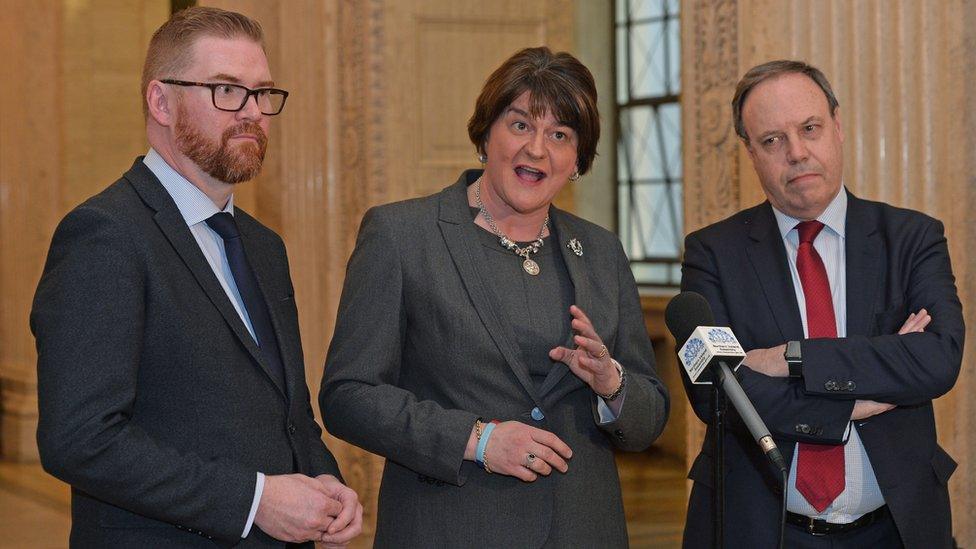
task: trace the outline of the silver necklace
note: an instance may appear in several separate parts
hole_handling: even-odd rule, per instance
[[[494,234],[499,237],[500,244],[507,249],[512,251],[517,255],[523,258],[522,267],[524,271],[530,275],[535,276],[539,274],[541,269],[537,262],[529,258],[530,254],[537,253],[544,243],[543,236],[549,222],[549,216],[547,215],[535,240],[524,247],[520,247],[513,241],[504,234],[500,232],[493,218],[486,208],[482,201],[480,192],[482,179],[480,176],[476,184],[476,203],[482,216],[483,216]]]

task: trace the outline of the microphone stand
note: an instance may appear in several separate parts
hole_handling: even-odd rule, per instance
[[[725,420],[726,398],[722,388],[724,374],[721,369],[715,368],[716,379],[713,383],[713,419],[712,424],[716,436],[713,441],[713,456],[714,500],[713,504],[715,517],[714,524],[714,547],[721,549],[724,545],[725,490],[725,478],[724,465],[725,461],[724,450]]]

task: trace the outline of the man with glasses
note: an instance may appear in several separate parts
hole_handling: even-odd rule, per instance
[[[361,531],[362,509],[355,492],[342,484],[336,462],[324,445],[309,404],[293,289],[282,239],[233,204],[233,187],[258,175],[267,146],[270,117],[282,112],[288,93],[273,86],[258,23],[242,15],[211,8],[192,8],[179,12],[153,35],[147,55],[142,82],[149,149],[121,179],[68,214],[56,230],[30,318],[38,349],[39,449],[44,469],[72,485],[72,547],[180,547],[213,545],[281,546],[283,542],[319,541],[341,547]]]

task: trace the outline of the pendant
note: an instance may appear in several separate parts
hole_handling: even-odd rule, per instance
[[[540,273],[540,268],[538,264],[534,260],[526,258],[522,264],[524,271],[530,275],[535,276]]]

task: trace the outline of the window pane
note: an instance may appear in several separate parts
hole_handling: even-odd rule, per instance
[[[631,73],[630,77],[634,98],[642,98],[668,95],[667,83],[664,70],[665,64],[664,25],[658,22],[633,25],[630,37]]]
[[[680,92],[680,25],[678,14],[679,0],[617,0],[616,5],[617,105],[620,134],[617,146],[618,176],[618,225],[621,239],[628,254],[638,283],[675,287],[680,281],[680,259],[683,245],[682,194],[681,109],[678,100]]]
[[[680,70],[681,66],[680,45],[680,21],[676,18],[669,21],[667,31],[669,70],[668,76],[669,80],[670,91],[672,95],[677,95],[680,90]]]
[[[663,15],[666,2],[659,0],[630,0],[631,11],[630,15],[632,19],[638,20],[656,17],[660,17]]]

